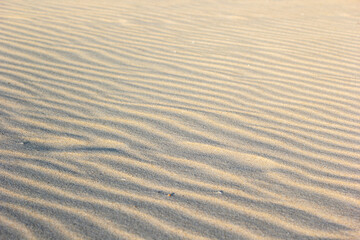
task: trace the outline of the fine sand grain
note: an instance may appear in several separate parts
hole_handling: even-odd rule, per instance
[[[360,0],[202,0],[196,1],[94,0],[7,0],[0,2],[0,239],[196,239],[360,239]]]

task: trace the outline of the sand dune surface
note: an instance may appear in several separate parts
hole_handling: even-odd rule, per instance
[[[0,2],[0,239],[262,239],[360,239],[360,2],[356,0],[283,1],[275,0],[203,0],[147,1],[143,0],[103,1],[8,0]]]

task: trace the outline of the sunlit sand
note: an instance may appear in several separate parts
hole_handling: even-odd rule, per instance
[[[360,2],[355,0],[285,1],[270,0],[218,1],[159,1],[125,0],[86,1],[8,0],[0,3],[0,239],[261,239],[360,239]]]

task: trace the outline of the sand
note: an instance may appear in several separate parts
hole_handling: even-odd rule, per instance
[[[201,0],[147,1],[143,0],[101,1],[10,0],[0,2],[0,239],[257,239],[360,239],[360,2],[356,0],[283,1],[273,0]]]

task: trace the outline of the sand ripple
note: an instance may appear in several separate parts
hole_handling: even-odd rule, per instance
[[[0,239],[360,239],[360,48],[359,1],[354,1],[268,1],[119,1],[34,1],[13,0],[0,2]]]

